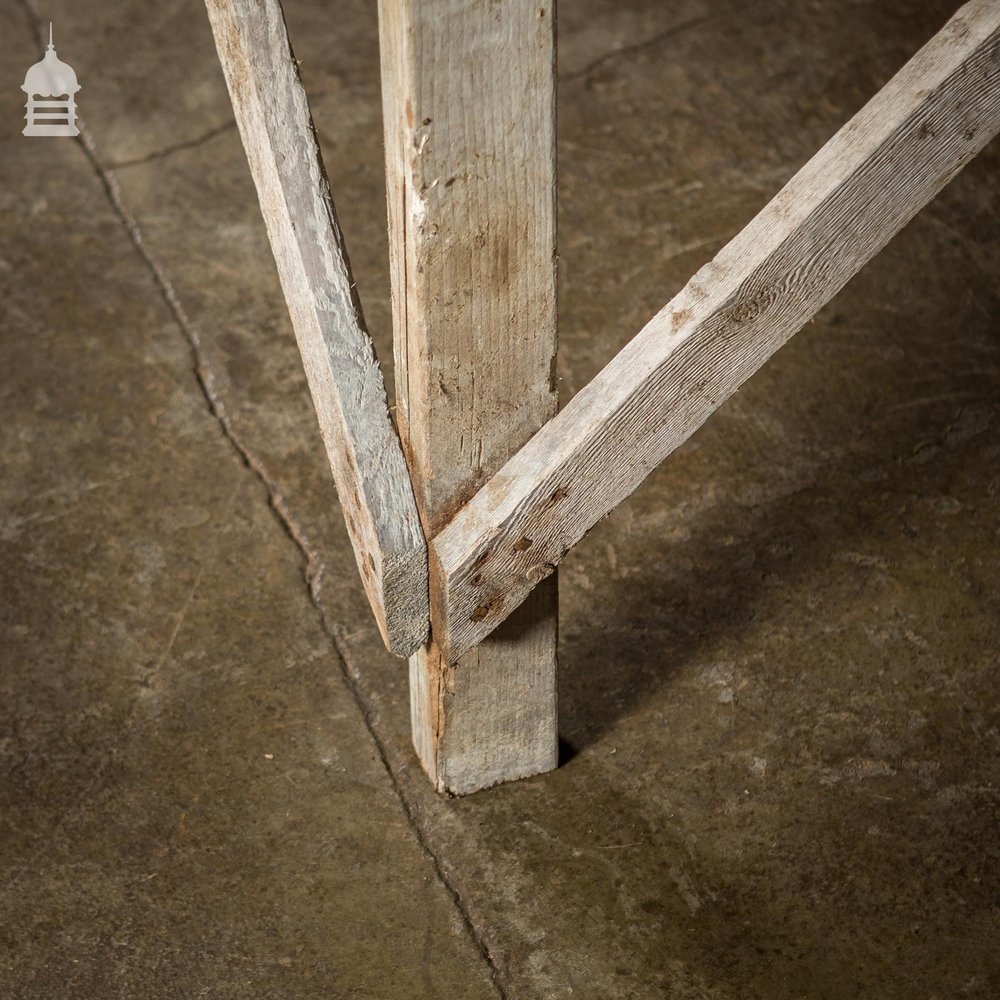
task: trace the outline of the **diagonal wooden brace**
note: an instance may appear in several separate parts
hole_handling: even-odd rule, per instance
[[[723,402],[826,303],[1000,130],[1000,0],[979,0],[968,4],[802,169],[745,230],[721,251],[563,410],[522,447],[431,542],[432,631],[445,656],[452,662],[493,631],[599,519],[624,500],[669,453],[685,441]]]
[[[388,411],[383,378],[362,315],[302,84],[290,47],[279,0],[206,0],[215,40],[255,184],[333,474],[365,588],[386,645],[395,655],[408,656],[422,644],[428,633],[427,550],[404,457]]]

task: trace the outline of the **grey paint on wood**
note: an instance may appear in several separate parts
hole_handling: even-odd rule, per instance
[[[364,585],[387,647],[397,655],[408,656],[425,640],[428,628],[427,550],[403,453],[389,415],[383,378],[361,312],[305,95],[290,47],[279,0],[206,0],[212,28],[250,166],[341,503]]]
[[[380,0],[380,21],[398,419],[421,514],[429,536],[443,528],[465,501],[556,411],[554,26],[552,0],[507,0],[499,4],[464,0]],[[556,765],[556,592],[554,579],[499,630],[456,664],[448,664],[432,642],[411,659],[411,700],[414,742],[422,762],[438,789],[461,793],[549,769]]]
[[[693,432],[912,218],[1000,129],[1000,1],[979,0],[966,5],[786,186],[745,229],[688,283],[569,405],[508,462],[431,542],[432,629],[447,658],[455,660],[493,631],[557,565],[569,548],[639,485],[648,473]]]

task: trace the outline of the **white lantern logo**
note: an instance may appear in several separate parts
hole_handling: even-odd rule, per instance
[[[28,95],[26,116],[27,124],[23,131],[25,136],[75,136],[80,134],[76,124],[75,94],[81,89],[73,68],[58,59],[52,40],[52,27],[50,22],[49,44],[42,60],[28,69],[22,89]]]

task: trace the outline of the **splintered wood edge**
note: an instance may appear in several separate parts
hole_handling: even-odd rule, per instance
[[[250,166],[338,493],[366,593],[388,650],[405,657],[421,646],[429,629],[427,549],[403,452],[389,414],[384,381],[360,307],[305,94],[290,45],[279,0],[205,0],[217,48]]]
[[[436,641],[451,662],[492,632],[557,565],[569,548],[628,495],[900,230],[1000,130],[1000,1],[978,0],[965,6],[882,90],[817,153],[747,227],[689,282],[567,407],[536,434],[431,541],[432,625]]]

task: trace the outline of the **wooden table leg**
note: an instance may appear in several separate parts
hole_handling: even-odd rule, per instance
[[[380,15],[398,422],[426,534],[435,535],[516,450],[556,412],[554,9],[551,0],[507,0],[503,4],[465,0],[380,0]],[[552,578],[485,641],[449,666],[431,643],[410,659],[414,744],[437,789],[463,793],[551,769],[557,764],[556,691],[556,586]]]

